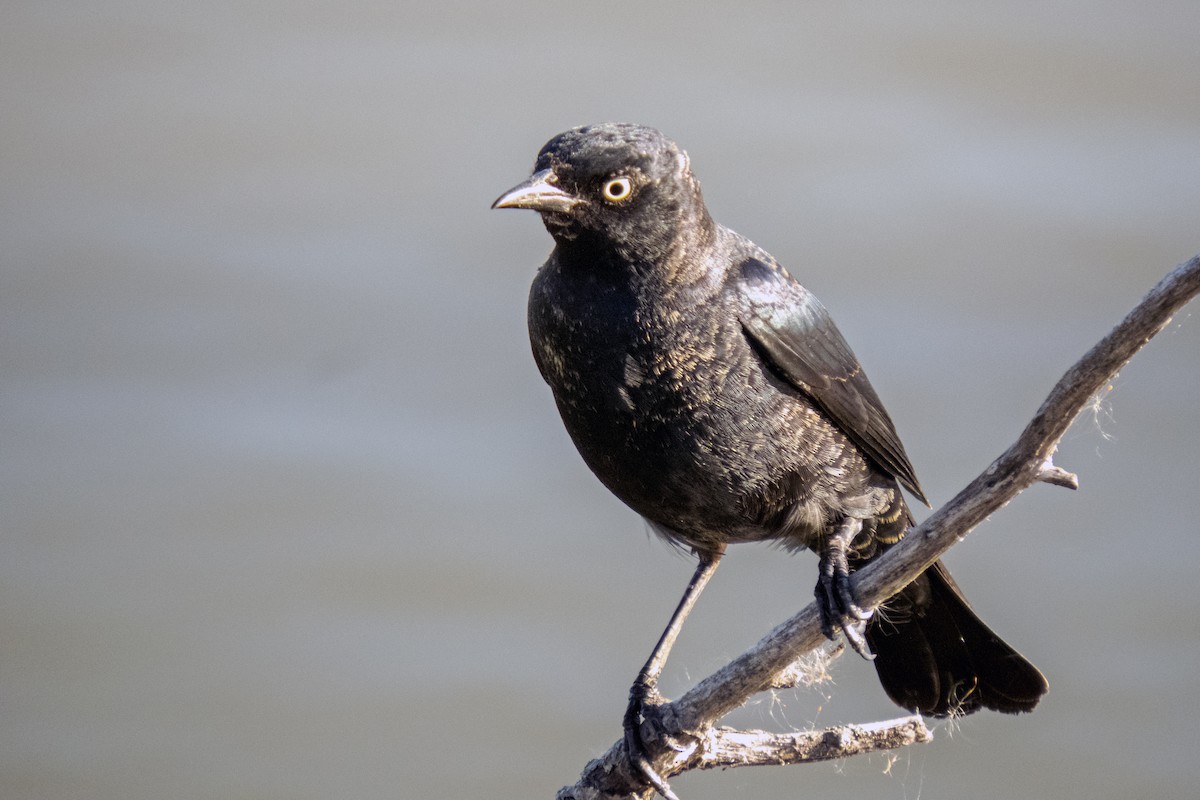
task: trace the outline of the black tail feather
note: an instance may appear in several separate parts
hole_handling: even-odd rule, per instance
[[[901,707],[935,717],[966,715],[983,708],[1009,713],[1032,711],[1049,686],[1038,669],[996,635],[975,614],[940,560],[877,612],[867,629],[866,638],[876,656],[874,663],[885,692]]]

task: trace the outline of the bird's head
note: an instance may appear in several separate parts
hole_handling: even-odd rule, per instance
[[[551,139],[540,151],[531,177],[496,199],[492,208],[525,208],[538,211],[559,245],[583,239],[591,246],[612,247],[628,260],[653,261],[666,257],[684,231],[688,236],[711,234],[712,226],[685,152],[654,128],[624,123],[608,123],[571,129]]]

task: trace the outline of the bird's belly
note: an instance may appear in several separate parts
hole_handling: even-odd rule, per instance
[[[767,371],[747,340],[735,315],[714,314],[647,321],[638,306],[616,294],[604,295],[605,305],[597,305],[595,292],[585,296],[537,281],[531,294],[530,330],[535,359],[553,393],[567,431],[590,469],[617,497],[663,532],[692,546],[711,549],[719,543],[783,538],[807,545],[836,513],[832,507],[867,471],[856,449],[808,400]]]
[[[632,386],[627,382],[606,383],[587,379],[600,371],[583,370],[573,389],[556,388],[555,396],[566,427],[587,465],[613,493],[667,536],[706,550],[722,542],[753,541],[784,536],[805,545],[822,526],[825,515],[818,488],[831,472],[807,458],[805,449],[794,445],[794,430],[825,424],[818,414],[794,399],[768,393],[744,375],[719,384],[666,377]]]

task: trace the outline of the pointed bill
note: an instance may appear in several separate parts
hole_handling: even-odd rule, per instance
[[[551,169],[545,169],[534,174],[529,179],[514,187],[500,197],[492,204],[491,208],[522,208],[535,210],[541,212],[568,212],[584,200],[563,190],[556,185],[557,177]]]

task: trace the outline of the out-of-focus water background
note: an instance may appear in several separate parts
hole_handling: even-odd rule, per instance
[[[544,140],[574,124],[620,119],[657,125],[688,149],[715,217],[765,246],[829,305],[885,400],[934,503],[945,502],[1013,440],[1058,377],[1167,271],[1200,249],[1200,6],[1194,0],[1084,3],[446,3],[10,2],[0,13],[0,797],[18,799],[548,797],[617,738],[627,689],[693,569],[601,488],[574,453],[527,351],[524,294],[551,241],[532,212],[489,212],[490,201],[525,176]],[[983,617],[1046,671],[1052,690],[1032,716],[980,715],[938,730],[934,744],[835,764],[694,774],[675,780],[683,797],[1065,798],[1194,796],[1200,723],[1199,469],[1200,307],[1182,312],[1070,432],[1057,462],[1080,475],[1081,491],[1035,486],[956,548],[947,560]],[[810,600],[816,559],[747,545],[732,550],[685,631],[662,685],[674,697]],[[864,662],[843,658],[832,685],[755,699],[733,721],[784,729],[897,716]]]

